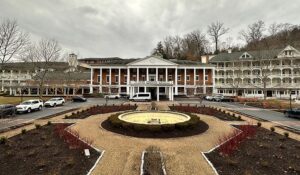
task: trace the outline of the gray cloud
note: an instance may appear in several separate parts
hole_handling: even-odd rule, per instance
[[[249,24],[260,19],[264,20],[268,24],[275,22],[287,22],[295,24],[300,24],[299,11],[300,1],[296,0],[285,0],[287,1],[275,0],[271,1],[265,0],[216,0],[212,1],[202,0],[124,0],[90,0],[86,1],[78,0],[28,0],[24,1],[16,0],[0,0],[0,16],[4,18],[12,18],[17,19],[21,27],[25,30],[29,32],[34,40],[44,37],[53,38],[57,39],[66,50],[78,53],[83,57],[104,57],[108,56],[131,57],[143,57],[149,54],[158,41],[163,39],[166,35],[182,35],[193,30],[199,29],[206,33],[206,26],[216,20],[223,21],[227,27],[231,29],[228,35],[237,38],[238,32]]]

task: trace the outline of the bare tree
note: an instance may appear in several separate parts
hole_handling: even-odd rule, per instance
[[[47,39],[43,39],[36,45],[32,45],[27,49],[27,53],[23,59],[26,62],[30,62],[32,66],[33,78],[34,80],[38,82],[39,90],[39,97],[42,98],[44,90],[44,84],[47,79],[48,72],[51,71],[53,62],[55,62],[59,60],[61,49],[61,48],[56,40]]]
[[[229,31],[229,28],[227,28],[223,25],[225,24],[221,22],[216,21],[218,22],[214,22],[209,25],[208,28],[207,33],[208,31],[208,35],[210,35],[213,40],[213,41],[215,44],[215,52],[218,53],[218,44],[221,36],[225,34]]]
[[[261,20],[258,21],[252,24],[248,25],[247,29],[245,30],[241,30],[240,33],[240,38],[244,40],[248,45],[252,44],[255,47],[258,42],[263,38],[265,29],[265,23]]]
[[[5,63],[9,62],[13,57],[23,53],[24,51],[25,46],[29,43],[29,36],[28,34],[23,32],[19,27],[16,20],[12,20],[6,19],[0,23],[0,70],[4,63]]]

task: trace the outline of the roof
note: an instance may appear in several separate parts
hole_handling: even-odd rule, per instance
[[[203,63],[200,61],[184,60],[175,59],[171,59],[169,60],[179,65],[192,66],[197,66],[195,65],[200,66],[215,66],[210,64],[204,63]]]
[[[2,70],[19,70],[23,71],[30,70],[34,69],[33,64],[37,64],[37,66],[41,67],[43,67],[43,62],[34,62],[36,63],[28,62],[15,62],[11,63],[4,63]],[[68,68],[69,66],[70,65],[66,62],[49,62],[48,66],[46,67],[51,68],[52,68],[56,70],[64,70]],[[40,66],[39,65],[40,63]]]
[[[67,80],[74,81],[86,80],[90,79],[90,72],[79,72],[81,71],[71,72],[55,71],[51,72],[47,72],[45,79],[45,80],[52,81],[50,80],[61,81],[69,81]]]
[[[95,60],[93,61],[102,60],[119,60],[123,58],[115,57],[107,57],[105,58],[82,58],[77,60],[80,61],[90,61]]]
[[[227,61],[232,61],[239,60],[240,62],[241,58],[240,58],[244,53],[248,53],[251,57],[247,58],[242,58],[242,60],[248,60],[265,59],[272,59],[277,58],[278,54],[284,49],[273,49],[275,50],[270,50],[252,51],[245,51],[229,53],[221,53],[213,57],[209,62]]]

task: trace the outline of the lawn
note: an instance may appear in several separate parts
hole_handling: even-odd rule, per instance
[[[39,97],[22,97],[24,98],[18,97],[8,97],[0,96],[0,104],[16,104],[14,105],[21,103],[19,102],[32,99],[36,99]],[[50,98],[48,97],[44,97],[43,99],[44,101]]]

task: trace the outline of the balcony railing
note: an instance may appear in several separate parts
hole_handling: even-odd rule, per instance
[[[130,85],[146,86],[171,86],[173,85],[173,81],[130,81]]]

